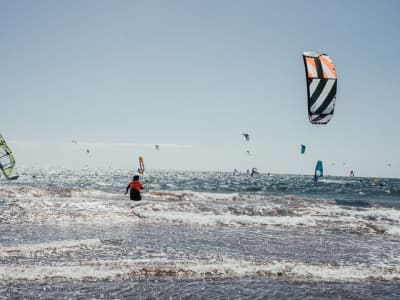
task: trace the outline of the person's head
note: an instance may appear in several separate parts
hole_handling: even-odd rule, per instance
[[[134,175],[133,178],[134,181],[138,181],[139,179],[139,175]]]

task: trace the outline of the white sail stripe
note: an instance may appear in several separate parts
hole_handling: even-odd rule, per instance
[[[322,60],[320,60],[322,67],[323,71],[327,74],[328,78],[334,79],[335,77],[331,71]]]
[[[335,82],[335,80],[327,80],[327,82],[324,87],[320,95],[313,105],[311,106],[310,111],[313,113],[322,105],[332,88]]]
[[[335,97],[330,103],[327,108],[323,111],[323,114],[328,114],[333,113],[335,102]]]
[[[317,77],[318,73],[317,75],[317,70],[315,69],[314,68],[312,65],[307,62],[307,70],[313,77]]]
[[[313,93],[314,95],[315,90],[317,87],[320,81],[320,79],[312,79],[312,80],[309,86],[310,97],[312,97]]]
[[[328,114],[326,117],[318,121],[318,122],[322,123],[326,123],[329,122],[333,115],[332,114]]]
[[[329,114],[325,116],[325,117],[317,121],[316,121],[321,115],[317,114],[319,115],[311,115],[310,118],[311,121],[317,123],[325,123],[329,122],[333,115],[334,114]]]

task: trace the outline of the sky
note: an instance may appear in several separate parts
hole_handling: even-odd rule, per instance
[[[78,167],[137,168],[139,155],[143,155],[147,169],[231,171],[236,168],[241,171],[255,167],[262,172],[298,174],[312,174],[316,160],[323,159],[326,174],[347,176],[352,169],[356,176],[379,177],[400,177],[400,143],[399,139],[400,85],[400,0],[356,0],[322,1],[307,0],[245,1],[212,0],[192,1],[97,1],[45,1],[0,1],[0,95],[1,115],[0,130],[14,153],[19,167]],[[308,121],[306,80],[302,54],[303,50],[327,53],[335,63],[338,79],[338,89],[334,116],[328,125],[313,125]],[[306,154],[300,155],[301,143],[307,146]],[[245,132],[251,135],[248,143],[241,134]],[[159,144],[160,150],[156,152],[154,144]]]

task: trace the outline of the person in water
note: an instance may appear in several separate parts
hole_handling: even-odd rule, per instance
[[[315,172],[313,179],[314,182],[317,182],[318,180],[318,178]]]
[[[257,168],[252,168],[252,170],[250,176],[253,177],[258,174],[259,174],[257,170]]]
[[[143,188],[143,186],[139,179],[139,175],[135,175],[134,177],[133,175],[133,180],[129,182],[129,183],[124,194],[127,194],[129,189],[130,189],[130,200],[139,201],[141,200],[141,194],[140,192]]]

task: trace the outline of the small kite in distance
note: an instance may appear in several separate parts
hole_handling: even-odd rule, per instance
[[[303,143],[301,146],[301,154],[304,154],[306,149],[306,147]]]
[[[245,137],[246,141],[249,141],[250,139],[250,137],[248,133],[243,133],[242,135]]]

